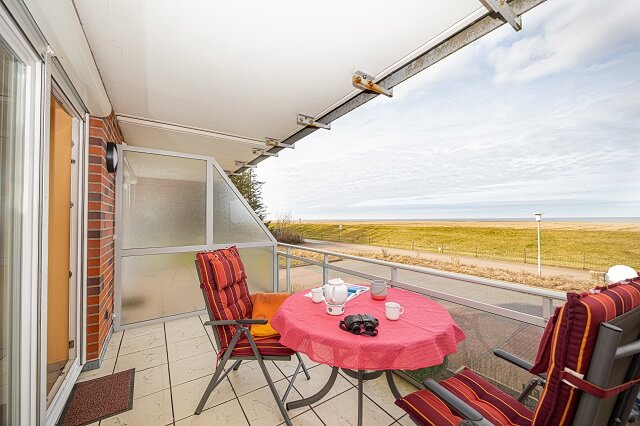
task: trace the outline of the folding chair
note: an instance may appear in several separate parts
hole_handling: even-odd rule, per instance
[[[538,353],[534,364],[500,350],[494,350],[495,355],[534,374],[534,378],[516,400],[468,368],[439,383],[429,378],[424,381],[425,390],[415,392],[396,401],[397,405],[404,409],[417,424],[424,425],[579,425],[613,425],[626,424],[640,385],[640,277],[605,287],[598,287],[590,293],[568,293],[566,302],[549,321],[540,343]],[[522,403],[537,385],[545,386],[534,412]]]
[[[257,360],[287,426],[291,423],[284,405],[300,369],[302,369],[308,380],[310,376],[299,354],[279,343],[279,337],[275,337],[255,339],[250,332],[251,325],[268,323],[266,319],[251,319],[252,306],[246,281],[247,277],[236,246],[228,248],[210,252],[198,253],[195,261],[200,283],[210,320],[205,322],[205,326],[212,326],[213,333],[218,351],[218,366],[195,412],[196,416],[201,413],[211,393],[231,371],[239,368],[242,361]],[[280,361],[289,361],[295,353],[299,363],[281,400],[265,365],[265,360]],[[228,361],[233,361],[232,366],[225,370]]]

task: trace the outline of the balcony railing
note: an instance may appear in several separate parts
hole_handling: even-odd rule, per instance
[[[443,367],[433,370],[438,377],[444,372],[449,374],[463,366],[471,367],[513,394],[517,393],[530,381],[531,375],[492,355],[493,348],[500,348],[526,359],[534,359],[543,328],[556,307],[566,300],[565,294],[561,292],[466,275],[442,271],[287,244],[280,244],[278,252],[279,273],[278,278],[280,291],[293,292],[322,285],[327,280],[339,276],[348,282],[356,283],[376,279],[384,279],[392,286],[414,292],[433,299],[444,305],[466,334],[466,339],[460,344],[458,353],[449,356]]]

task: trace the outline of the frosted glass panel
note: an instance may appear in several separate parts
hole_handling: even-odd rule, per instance
[[[227,182],[214,167],[213,170],[213,236],[215,244],[251,242],[271,241],[266,232],[261,228],[253,215],[231,188],[232,183]]]
[[[250,293],[261,292],[273,292],[274,284],[273,266],[274,258],[274,250],[272,246],[269,247],[251,248],[240,248],[238,249],[247,274],[247,282],[249,287]]]
[[[121,324],[127,324],[201,310],[205,308],[195,268],[195,253],[174,253],[153,255],[123,257],[121,264],[121,295],[122,299]]]
[[[206,161],[162,155],[125,151],[124,156],[124,174],[122,194],[123,249],[195,245],[202,245],[206,243]]]

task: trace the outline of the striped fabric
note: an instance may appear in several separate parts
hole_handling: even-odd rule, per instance
[[[582,374],[586,374],[593,353],[599,325],[640,306],[640,277],[605,287],[598,287],[590,293],[567,293],[567,303],[556,311],[545,330],[532,372],[536,374],[547,371],[547,382],[534,414],[523,405],[466,368],[460,373],[439,383],[464,401],[496,425],[520,425],[551,426],[572,424],[581,391],[562,382],[561,374],[565,367]],[[429,391],[417,391],[395,402],[407,411],[420,425],[457,425],[461,420],[441,401]]]
[[[549,351],[548,361],[549,365],[547,384],[534,414],[533,425],[560,425],[571,424],[582,392],[562,382],[560,376],[565,367],[582,374],[587,372],[593,351],[600,323],[609,321],[618,316],[640,306],[640,278],[624,282],[596,288],[594,293],[568,294],[566,302],[559,312],[550,346],[540,348],[540,351]],[[537,358],[544,359],[544,355]]]
[[[252,308],[243,265],[236,247],[234,246],[227,249],[223,249],[210,252],[199,253],[196,255],[198,267],[200,271],[201,281],[200,285],[205,291],[207,302],[213,314],[213,319],[218,320],[246,319],[251,317]],[[227,348],[236,330],[236,326],[216,326],[221,342],[221,354]],[[241,276],[245,276],[237,281],[232,281]]]
[[[203,253],[207,258],[210,264],[210,270],[211,274],[207,277],[211,286],[215,285],[219,291],[233,284],[239,283],[247,278],[245,270],[236,247],[232,246],[227,249],[222,249],[211,252]]]
[[[417,424],[427,426],[458,426],[463,419],[453,414],[446,404],[428,390],[420,390],[395,401],[395,403],[409,414],[409,415]]]
[[[208,304],[215,320],[247,319],[251,317],[253,307],[251,301],[246,280],[245,270],[236,247],[232,247],[211,252],[198,253],[196,257],[201,279],[200,285],[205,291]],[[280,344],[279,337],[255,339],[256,345],[260,353],[265,356],[287,356],[296,353],[290,349]],[[220,356],[225,352],[236,330],[236,326],[217,326],[216,328],[221,341]],[[231,356],[253,356],[254,354],[247,338],[243,336],[237,343]]]
[[[265,338],[257,340],[254,340],[261,355],[266,356],[287,356],[292,355],[296,352],[279,343],[279,337],[275,338]],[[253,356],[254,354],[247,337],[243,337],[236,345],[236,346],[232,352],[232,356]]]
[[[507,426],[516,425],[530,425],[533,413],[512,397],[500,390],[472,371],[466,368],[451,378],[439,382],[442,386],[464,401],[495,425]],[[425,425],[458,425],[462,419],[452,412],[445,404],[429,391],[421,390],[396,401],[396,404],[403,408],[418,422]]]

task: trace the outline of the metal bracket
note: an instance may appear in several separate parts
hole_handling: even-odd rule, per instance
[[[235,161],[235,163],[236,167],[241,168],[241,167],[255,169],[253,168],[257,168],[257,165],[244,162],[240,161]]]
[[[479,0],[488,10],[496,13],[499,15],[517,31],[521,30],[522,26],[521,17],[517,15],[509,5],[508,5],[506,0]]]
[[[225,172],[227,175],[228,176],[239,176],[243,174],[241,173],[233,172],[231,171],[225,170]]]
[[[286,148],[295,149],[295,145],[293,144],[284,144],[274,138],[265,138],[265,144],[271,147],[275,147]]]
[[[393,93],[392,89],[387,89],[375,83],[374,82],[371,76],[369,76],[361,71],[356,71],[352,77],[352,83],[354,87],[364,90],[384,95],[388,97],[392,97]]]
[[[326,124],[316,121],[314,117],[299,113],[297,116],[297,124],[302,126],[306,126],[330,130],[331,126],[330,124]]]
[[[252,151],[254,155],[265,156],[278,157],[278,153],[270,152],[262,149],[254,148]]]

